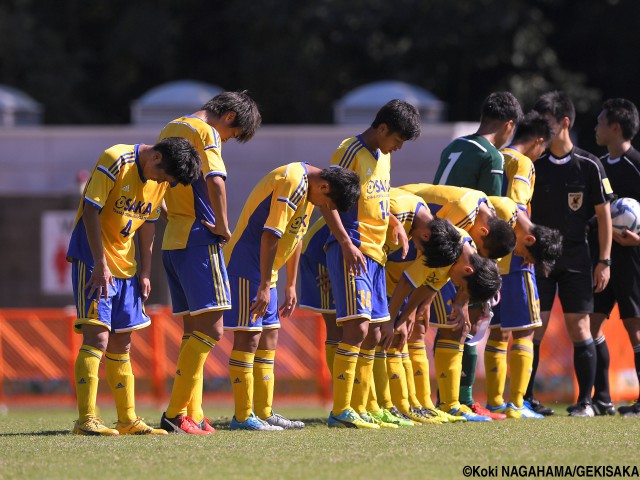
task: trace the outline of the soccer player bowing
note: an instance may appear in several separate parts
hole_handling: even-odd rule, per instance
[[[135,412],[134,381],[129,355],[132,331],[146,327],[151,323],[142,306],[150,294],[150,280],[151,258],[156,220],[159,216],[161,201],[169,183],[191,184],[200,173],[200,158],[188,140],[173,137],[165,139],[154,145],[115,145],[102,153],[85,188],[76,218],[66,259],[72,262],[72,281],[77,311],[77,319],[74,324],[75,330],[83,335],[83,342],[75,362],[75,380],[79,416],[72,433],[84,435],[152,434],[167,434],[166,430],[150,428]],[[118,420],[115,429],[109,428],[97,417],[96,405],[99,363],[105,355],[107,379],[115,398]],[[138,277],[133,237],[139,229],[140,271]]]
[[[234,340],[229,362],[229,370],[235,405],[235,413],[231,423],[231,430],[276,430],[305,427],[302,422],[293,422],[273,412],[274,364],[280,318],[291,314],[297,302],[295,285],[303,236],[307,229],[314,205],[333,210],[347,211],[357,202],[360,192],[360,180],[357,174],[345,169],[319,169],[302,162],[296,162],[275,169],[265,176],[252,191],[243,209],[236,227],[224,251],[228,264],[232,309],[224,318],[224,328],[234,332]],[[276,284],[279,269],[286,265],[287,276],[284,304],[278,309]]]

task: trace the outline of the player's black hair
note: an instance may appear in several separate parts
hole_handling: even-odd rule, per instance
[[[162,140],[153,146],[153,149],[161,153],[162,157],[159,167],[178,182],[184,185],[190,185],[198,178],[201,173],[201,162],[199,154],[190,142],[184,138],[176,137],[169,137]]]
[[[572,128],[575,120],[575,108],[573,102],[566,93],[559,91],[553,91],[544,94],[539,97],[534,106],[534,110],[539,112],[541,115],[550,114],[559,124],[564,117],[568,117],[570,121],[569,128]]]
[[[613,98],[605,101],[602,107],[605,112],[608,124],[619,123],[624,139],[629,140],[633,139],[640,127],[638,111],[634,103],[626,99],[620,98]]]
[[[523,119],[518,125],[511,143],[526,142],[536,139],[543,138],[546,143],[551,139],[552,133],[552,129],[547,119],[534,109],[525,115]]]
[[[240,143],[245,143],[251,139],[261,124],[261,116],[257,104],[249,95],[247,90],[242,91],[232,91],[224,92],[214,97],[201,107],[202,110],[206,110],[214,114],[219,117],[231,111],[236,113],[236,117],[231,127],[239,127],[241,131],[240,135],[235,139]]]
[[[523,114],[520,104],[516,97],[512,93],[504,91],[506,92],[492,92],[484,101],[481,110],[481,114],[483,119],[503,121],[504,122],[511,120],[517,124],[522,120]]]
[[[516,243],[516,237],[514,229],[505,221],[494,216],[489,218],[488,223],[489,233],[483,237],[483,246],[486,251],[487,256],[492,259],[496,259],[504,257],[514,250]]]
[[[420,136],[421,130],[421,121],[419,112],[414,106],[403,100],[395,99],[385,104],[377,113],[375,118],[371,125],[373,128],[377,128],[382,123],[386,124],[390,133],[397,133],[406,141],[416,140]]]
[[[435,218],[427,225],[431,232],[429,240],[420,240],[421,249],[424,256],[424,264],[429,267],[436,268],[451,265],[456,262],[462,251],[463,246],[460,241],[460,235],[453,225],[446,219]]]
[[[495,261],[490,259],[484,258],[475,253],[470,256],[470,264],[473,268],[474,272],[464,278],[467,283],[467,288],[472,302],[483,302],[488,300],[494,296],[500,289],[502,285],[501,276]]]
[[[562,236],[559,230],[550,228],[540,225],[534,225],[530,232],[536,239],[535,244],[525,247],[534,259],[535,264],[544,277],[548,276],[556,261],[562,255]]]
[[[334,168],[323,169],[319,176],[329,183],[329,191],[327,195],[333,202],[336,206],[337,210],[344,212],[350,210],[358,201],[360,194],[360,178],[358,174],[348,169],[334,167]]]

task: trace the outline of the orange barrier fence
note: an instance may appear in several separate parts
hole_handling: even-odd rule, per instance
[[[73,403],[75,395],[73,373],[75,359],[82,337],[73,333],[72,324],[75,317],[75,308],[63,309],[0,309],[0,403],[18,403],[28,401],[59,402]],[[324,352],[325,328],[320,315],[298,309],[291,318],[282,320],[276,363],[276,396],[280,399],[313,401],[327,403],[331,397],[331,385]],[[165,402],[170,391],[182,333],[181,322],[173,318],[169,307],[152,306],[146,309],[153,321],[149,328],[133,333],[132,363],[136,379],[136,397],[141,400]],[[537,394],[542,400],[573,401],[575,385],[573,373],[573,348],[567,335],[560,309],[556,302],[541,351],[541,357],[537,380]],[[610,378],[613,401],[634,399],[638,391],[632,349],[616,308],[610,320],[604,325],[611,356]],[[232,344],[232,335],[227,332],[207,360],[205,367],[205,399],[231,399],[231,387],[227,373],[228,359]],[[478,380],[475,388],[478,398],[482,399],[484,388],[483,346],[479,350]],[[109,394],[107,382],[102,380],[99,391],[101,395]],[[428,352],[432,355],[431,341],[434,333],[431,328],[428,337]],[[101,371],[100,378],[105,379],[105,373]]]

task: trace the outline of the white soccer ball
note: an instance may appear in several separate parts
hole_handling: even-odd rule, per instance
[[[614,231],[620,234],[626,229],[635,233],[640,233],[640,203],[636,200],[632,198],[619,198],[611,204],[611,208],[612,226]]]

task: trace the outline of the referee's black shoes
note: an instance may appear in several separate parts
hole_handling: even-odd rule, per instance
[[[599,400],[592,399],[592,403],[591,403],[595,416],[611,416],[615,415],[616,410],[612,402],[606,402]],[[576,404],[568,407],[567,410],[570,414],[578,408],[581,404]],[[631,408],[629,407],[621,407],[624,408]]]
[[[640,417],[640,399],[631,405],[621,406],[617,409],[621,416],[631,417]]]
[[[524,403],[532,410],[537,413],[545,416],[549,416],[555,414],[554,410],[543,405],[537,399],[533,398],[528,398],[530,399],[525,399]]]

